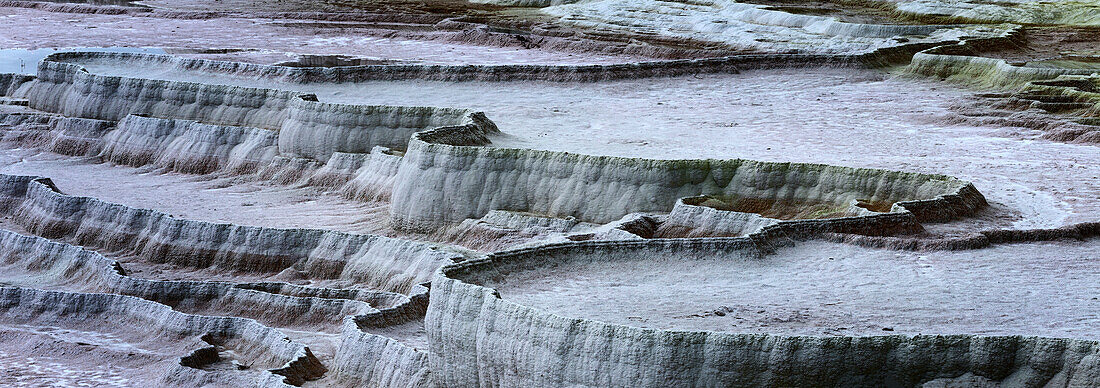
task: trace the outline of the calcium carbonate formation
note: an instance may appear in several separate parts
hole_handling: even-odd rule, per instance
[[[1079,104],[1100,103],[1097,75],[1085,70],[1027,67],[965,53],[977,41],[995,44],[1017,39],[1018,26],[871,25],[769,10],[762,6],[717,1],[681,2],[591,1],[506,1],[503,5],[548,7],[540,11],[584,28],[626,29],[755,49],[772,49],[771,37],[812,47],[797,54],[583,66],[364,65],[330,68],[267,66],[142,54],[60,53],[43,60],[36,76],[0,75],[0,96],[26,106],[0,115],[4,143],[156,171],[247,179],[330,191],[360,202],[385,204],[385,233],[370,235],[310,229],[280,229],[198,221],[61,192],[49,177],[0,175],[0,213],[8,230],[0,231],[1,265],[13,285],[0,289],[0,320],[17,325],[48,324],[159,338],[180,352],[178,362],[158,377],[163,384],[302,385],[320,379],[342,386],[412,387],[803,386],[1096,386],[1100,379],[1100,342],[1084,339],[969,334],[818,337],[644,328],[560,315],[508,300],[493,288],[518,273],[544,273],[592,262],[645,266],[649,260],[668,262],[762,260],[781,247],[816,239],[909,249],[905,236],[924,232],[924,224],[971,217],[988,205],[974,184],[950,176],[813,164],[740,160],[661,160],[590,155],[495,146],[505,134],[485,113],[462,108],[375,106],[328,102],[330,97],[267,85],[346,85],[369,80],[501,81],[505,80],[588,81],[796,66],[877,66],[915,52],[908,74],[970,80],[997,87],[1024,86],[1020,93],[1070,99]],[[1002,242],[1100,235],[1097,225],[1083,223],[1071,231],[990,232],[972,246],[944,243],[937,248],[966,249]],[[320,360],[308,346],[283,335],[280,329],[323,332],[339,339],[330,358]],[[151,280],[132,268],[182,267],[206,277],[229,272],[252,281],[216,279]],[[486,254],[423,241],[441,238],[468,246],[500,248],[514,230],[547,240]],[[192,76],[193,80],[115,75],[96,70],[128,63]],[[1032,14],[998,16],[994,8],[966,11],[955,7],[951,17],[1029,23]],[[938,12],[948,5],[932,2],[898,2],[898,9],[916,13]],[[240,370],[211,369],[228,350]],[[1084,14],[1059,13],[1055,18],[1091,24]]]

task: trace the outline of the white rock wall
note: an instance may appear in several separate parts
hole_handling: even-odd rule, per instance
[[[96,322],[112,322],[107,331],[144,333],[167,338],[195,337],[210,334],[223,340],[226,347],[235,350],[245,361],[269,370],[271,382],[298,384],[308,379],[316,379],[326,370],[305,346],[285,339],[282,333],[249,319],[230,317],[212,317],[179,313],[164,305],[133,297],[107,294],[89,294],[6,287],[0,289],[0,319],[13,323],[68,326]],[[94,329],[84,325],[83,330]]]
[[[462,256],[428,244],[371,235],[356,235],[320,230],[262,228],[177,219],[158,211],[131,208],[90,198],[68,196],[53,190],[47,180],[0,175],[0,194],[7,205],[3,210],[29,231],[47,238],[60,238],[99,249],[128,252],[152,263],[167,262],[192,268],[208,268],[273,274],[290,269],[301,272],[315,279],[329,279],[338,284],[354,284],[385,291],[408,292],[413,285],[428,281],[434,271],[442,265],[460,260]]]
[[[1054,338],[1020,337],[947,336],[803,337],[644,329],[560,316],[501,299],[493,289],[475,285],[517,270],[551,270],[556,265],[588,261],[637,261],[639,265],[656,256],[668,260],[731,259],[755,255],[740,239],[716,239],[708,246],[700,240],[673,240],[632,243],[581,243],[493,254],[486,260],[449,266],[434,279],[426,322],[431,348],[429,359],[436,386],[613,387],[733,386],[918,386],[922,384],[971,384],[982,381],[1022,387],[1065,386],[1095,387],[1100,381],[1100,342]]]
[[[918,200],[929,200],[966,191],[970,183],[943,176],[806,164],[761,162],[742,160],[694,160],[666,161],[583,155],[560,152],[432,144],[413,139],[394,184],[392,214],[395,227],[416,230],[429,230],[469,218],[480,218],[492,210],[522,211],[559,217],[573,217],[586,222],[607,223],[632,212],[669,212],[679,198],[701,195],[771,199],[782,201],[832,203],[846,206],[856,199],[882,203],[896,203]]]

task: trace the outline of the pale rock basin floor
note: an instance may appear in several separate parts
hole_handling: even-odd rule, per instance
[[[561,53],[545,50],[510,47],[492,47],[433,40],[411,40],[370,35],[357,28],[352,30],[284,27],[278,24],[289,20],[236,17],[205,19],[179,19],[115,15],[50,12],[26,8],[0,7],[0,49],[21,49],[83,47],[165,47],[203,49],[214,48],[259,49],[268,55],[246,52],[221,57],[269,63],[292,59],[294,54],[335,54],[434,63],[457,64],[477,63],[572,64],[624,62],[641,60],[636,56],[583,53]]]
[[[783,249],[763,259],[680,261],[648,257],[632,263],[593,263],[511,273],[500,284],[485,284],[498,290],[504,299],[564,316],[646,328],[786,335],[844,336],[940,334],[1015,335],[1100,339],[1100,283],[1095,282],[1100,269],[1100,240],[1004,245],[976,251],[919,253],[868,249],[822,242],[811,242]],[[712,313],[721,308],[725,316]]]
[[[333,230],[354,233],[365,233],[377,229],[378,212],[388,215],[388,209],[379,204],[364,203],[347,200],[335,195],[325,195],[312,188],[296,188],[249,180],[228,178],[214,179],[207,177],[174,173],[164,174],[131,167],[100,163],[93,163],[70,157],[24,149],[0,149],[0,173],[12,175],[29,175],[49,177],[64,194],[91,197],[132,207],[160,210],[179,218],[242,225],[281,228],[303,228]]]

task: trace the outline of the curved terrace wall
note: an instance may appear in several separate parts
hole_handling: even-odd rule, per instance
[[[224,169],[239,172],[253,172],[270,163],[278,153],[276,132],[255,128],[204,124],[189,120],[165,119],[128,115],[117,124],[117,128],[103,137],[104,147],[99,156],[108,161],[133,166],[155,165],[173,171],[202,174]]]
[[[129,253],[151,263],[167,262],[192,268],[207,268],[273,275],[283,271],[300,271],[312,278],[342,284],[355,284],[392,292],[409,292],[414,285],[427,281],[439,266],[462,259],[461,255],[436,248],[428,244],[371,235],[359,235],[311,229],[280,229],[244,226],[178,219],[154,210],[136,209],[91,198],[70,196],[59,193],[48,180],[35,177],[0,175],[0,196],[7,205],[2,210],[30,232],[48,238],[59,238],[99,249]]]
[[[396,341],[364,331],[363,327],[381,327],[421,319],[427,304],[427,288],[410,282],[407,277],[378,267],[392,265],[397,272],[417,271],[421,264],[429,265],[424,273],[430,276],[441,264],[461,257],[418,243],[396,240],[396,250],[385,238],[306,230],[283,230],[211,224],[215,233],[170,233],[177,243],[153,250],[149,235],[165,236],[165,222],[148,210],[130,209],[89,198],[65,196],[56,192],[48,179],[25,176],[1,176],[0,202],[16,224],[25,225],[31,230],[46,231],[102,249],[132,249],[145,261],[169,260],[183,267],[202,268],[225,261],[223,269],[261,274],[269,266],[280,267],[286,263],[264,263],[275,258],[264,247],[270,244],[284,255],[309,255],[293,265],[315,277],[335,276],[361,286],[379,286],[409,293],[405,295],[371,290],[315,288],[274,282],[242,283],[149,280],[127,275],[125,266],[86,248],[0,230],[0,263],[15,276],[38,285],[64,285],[88,292],[104,292],[141,297],[187,312],[252,317],[267,324],[283,327],[340,327],[340,346],[335,355],[334,373],[339,381],[360,386],[429,386],[426,354]],[[50,207],[70,208],[65,202],[92,203],[76,211],[97,219],[101,207],[137,214],[133,217],[107,217],[116,221],[129,221],[109,225],[122,231],[104,232],[99,222],[75,219],[77,226],[41,229],[37,218],[26,218],[22,212],[30,198],[38,198]],[[310,353],[309,369],[301,370],[302,360],[277,370],[277,377],[260,382],[260,386],[282,381],[284,375],[293,384],[320,377],[325,371]],[[262,356],[267,339],[247,339],[240,350],[248,360]],[[323,234],[318,242],[299,239],[295,232]],[[378,273],[377,282],[354,274]],[[390,355],[405,361],[391,364]],[[229,228],[227,235],[216,232],[220,228]],[[181,249],[188,246],[200,246],[194,250]],[[197,221],[178,220],[188,225]],[[234,319],[256,323],[248,319]]]
[[[979,84],[983,86],[1006,88],[1020,86],[1032,81],[1052,79],[1062,75],[1089,75],[1097,72],[1097,70],[1051,68],[1042,68],[1013,65],[1001,59],[959,55],[941,54],[939,50],[928,50],[914,55],[913,60],[908,69],[915,74],[936,77],[956,81]]]
[[[636,242],[594,242],[572,243],[490,254],[486,259],[447,266],[434,278],[426,322],[431,348],[429,358],[433,379],[441,386],[515,386],[538,387],[575,386],[605,387],[670,386],[918,386],[927,382],[972,384],[997,383],[1025,387],[1092,385],[1100,378],[1100,342],[1083,340],[1014,336],[940,335],[853,337],[812,337],[646,329],[556,315],[503,299],[492,289],[481,285],[517,271],[553,271],[556,266],[593,260],[635,262],[642,266],[646,260],[698,260],[756,256],[749,238],[726,239],[656,240]]]
[[[938,77],[944,79],[987,87],[1002,88],[1018,87],[1033,81],[1048,80],[1063,75],[1086,75],[1097,73],[1099,70],[1056,68],[1044,68],[1013,64],[1001,59],[981,57],[980,50],[990,50],[1012,44],[1023,44],[1020,37],[1022,30],[1020,26],[1016,26],[1005,34],[1004,38],[992,39],[974,39],[937,46],[914,54],[912,60],[906,69],[910,73],[925,76]]]
[[[350,199],[369,201],[388,200],[401,159],[401,152],[377,145],[367,153],[333,152],[326,163],[307,158],[279,155],[276,132],[247,127],[208,125],[189,120],[163,119],[130,115],[119,122],[74,118],[38,113],[0,115],[0,124],[7,127],[0,135],[0,140],[64,155],[96,157],[106,161],[138,167],[151,165],[170,171],[195,174],[214,173],[232,175],[250,175],[287,184],[300,184],[333,190]]]
[[[1094,341],[1024,337],[938,336],[833,337],[826,338],[651,330],[558,316],[501,299],[492,289],[479,285],[517,270],[542,270],[582,260],[638,260],[654,258],[755,257],[775,240],[824,233],[892,234],[920,232],[920,222],[969,215],[986,204],[972,184],[947,176],[819,165],[738,160],[650,160],[486,147],[497,127],[482,114],[460,109],[344,105],[318,102],[315,96],[275,90],[94,75],[74,63],[46,60],[36,81],[0,77],[0,88],[27,97],[32,107],[62,114],[119,122],[116,130],[104,136],[102,155],[112,161],[200,173],[224,169],[254,170],[271,163],[271,176],[317,161],[327,161],[316,180],[349,181],[344,194],[355,198],[391,199],[395,227],[414,230],[434,230],[498,210],[527,212],[592,222],[611,222],[633,212],[671,212],[699,235],[748,233],[748,237],[569,243],[491,254],[484,259],[437,268],[463,259],[461,255],[402,240],[310,230],[258,228],[175,219],[163,213],[61,194],[46,178],[0,176],[0,204],[16,223],[39,235],[193,267],[273,273],[284,270],[303,271],[316,278],[412,294],[375,313],[359,303],[317,301],[329,314],[360,314],[344,321],[334,372],[350,384],[382,386],[468,386],[845,385],[915,385],[938,379],[979,378],[1028,386],[1087,383],[1100,378],[1100,346]],[[333,69],[287,68],[131,54],[102,54],[104,58],[128,58],[187,70],[309,82],[348,82],[371,79],[494,79],[588,80],[720,71],[753,66],[862,63],[871,56],[752,56],[600,66],[365,66]],[[261,283],[232,288],[178,282],[172,286],[129,283],[114,267],[98,266],[109,291],[155,297],[181,292],[254,302],[253,294],[280,300],[335,297],[344,291]],[[683,198],[701,195],[796,203],[820,203],[848,209],[863,201],[879,210],[827,219],[769,221],[745,227],[739,213],[683,203]],[[369,332],[369,328],[418,319],[425,310],[430,354]],[[34,247],[30,237],[0,234],[0,248]],[[301,379],[319,376],[308,355]],[[95,55],[64,53],[50,58],[75,61]],[[433,279],[429,305],[420,283]]]
[[[859,55],[771,54],[742,55],[712,58],[666,60],[597,65],[423,65],[419,64],[397,65],[368,65],[329,67],[288,67],[213,60],[180,58],[169,55],[134,53],[92,53],[69,52],[50,55],[46,60],[60,63],[77,64],[86,61],[124,61],[137,66],[255,79],[263,79],[295,83],[351,83],[367,81],[415,80],[464,81],[498,81],[531,80],[558,82],[586,82],[706,73],[736,72],[743,69],[814,66],[852,66],[859,67],[878,62],[883,53],[875,53]],[[882,50],[891,53],[896,47]]]
[[[110,160],[136,165],[152,163],[178,171],[203,172],[226,168],[246,170],[267,163],[260,175],[289,183],[306,176],[305,170],[325,171],[309,178],[325,186],[351,182],[343,191],[352,198],[393,198],[392,217],[396,228],[423,231],[480,217],[492,210],[511,210],[604,223],[634,212],[669,212],[679,198],[701,195],[798,203],[827,203],[846,208],[854,200],[900,206],[895,211],[910,211],[919,221],[943,219],[968,214],[985,203],[969,183],[941,176],[816,165],[728,160],[667,161],[589,156],[557,152],[479,147],[489,144],[488,136],[498,132],[495,125],[481,114],[460,109],[322,104],[314,96],[274,90],[94,75],[71,61],[117,60],[121,58],[172,64],[201,72],[276,72],[276,67],[176,59],[160,55],[104,53],[58,53],[41,63],[39,79],[25,93],[34,106],[66,114],[120,121],[118,129],[105,136],[103,156]],[[380,154],[368,158],[352,157],[382,147],[399,148],[408,145],[394,176],[390,157]],[[339,159],[326,165],[293,159],[302,157],[318,161]],[[172,119],[139,117],[133,114],[166,115]],[[101,103],[115,104],[107,109],[90,109]],[[233,126],[215,124],[229,120]]]
[[[158,118],[189,120],[212,125],[249,127],[277,131],[279,151],[284,155],[307,157],[324,162],[335,152],[368,152],[374,147],[404,148],[409,137],[415,132],[437,127],[464,124],[472,112],[462,109],[335,104],[320,102],[313,95],[281,90],[101,75],[91,73],[77,64],[62,61],[77,58],[126,58],[130,57],[95,53],[59,53],[46,58],[40,65],[37,79],[19,90],[19,95],[28,98],[30,108],[72,117],[119,121],[130,115],[149,116]]]
[[[127,330],[178,339],[210,335],[221,340],[226,347],[234,349],[258,366],[268,368],[266,379],[258,384],[267,386],[289,384],[298,385],[321,376],[326,370],[307,347],[299,343],[288,341],[281,332],[264,326],[253,320],[233,317],[214,317],[185,314],[173,310],[168,306],[129,296],[102,294],[85,294],[5,287],[0,289],[0,317],[15,323],[27,324],[90,323],[96,321],[112,323],[109,331]]]
[[[0,251],[4,258],[0,261],[8,275],[14,278],[21,274],[28,278],[22,285],[46,286],[62,284],[86,292],[100,292],[133,296],[169,305],[177,310],[208,315],[228,315],[250,317],[269,325],[302,328],[337,328],[344,316],[365,314],[379,311],[368,302],[382,303],[377,307],[385,307],[394,302],[394,296],[386,293],[362,290],[348,295],[341,295],[339,290],[299,287],[298,292],[285,294],[278,292],[292,285],[272,283],[270,288],[255,287],[251,284],[234,284],[226,282],[191,281],[158,281],[129,276],[122,265],[95,252],[72,245],[50,241],[40,237],[26,236],[0,229]],[[330,296],[348,296],[343,298]]]
[[[520,211],[559,217],[574,217],[587,222],[607,223],[632,212],[669,212],[680,198],[702,195],[736,198],[743,197],[778,201],[830,203],[846,207],[855,200],[894,205],[897,211],[910,210],[921,220],[944,219],[968,214],[985,204],[984,199],[969,183],[945,176],[809,164],[762,162],[743,160],[660,160],[582,155],[563,152],[453,145],[444,142],[429,143],[419,136],[410,142],[393,189],[392,216],[396,227],[414,230],[429,230],[470,218],[480,218],[492,210]]]

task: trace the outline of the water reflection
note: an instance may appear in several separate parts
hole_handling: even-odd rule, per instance
[[[158,48],[126,47],[108,47],[104,48],[50,48],[30,50],[20,49],[0,49],[0,73],[10,73],[35,74],[37,70],[37,64],[48,55],[59,52],[85,51],[98,52],[118,52],[141,53],[151,53],[162,54],[166,53],[164,49]]]

